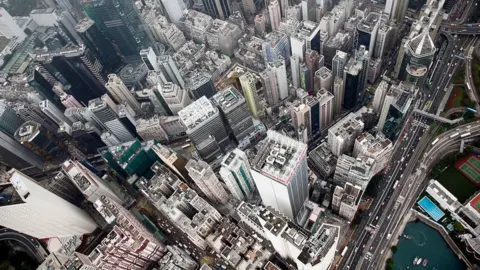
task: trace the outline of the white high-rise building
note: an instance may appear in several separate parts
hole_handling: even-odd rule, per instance
[[[311,113],[310,108],[308,105],[304,104],[300,104],[297,106],[292,107],[291,112],[292,124],[295,129],[296,132],[299,140],[303,142],[303,137],[298,134],[305,129],[307,130],[307,138],[311,137]]]
[[[11,39],[15,37],[19,37],[19,41],[23,41],[27,36],[23,30],[19,27],[11,15],[2,7],[0,9],[0,33],[1,35],[7,37],[5,38]]]
[[[155,116],[149,119],[137,119],[136,124],[136,129],[138,136],[144,140],[145,141],[153,140],[157,140],[161,142],[166,141],[168,141],[168,136],[164,129],[162,127],[161,122],[161,118],[156,115]]]
[[[275,71],[278,90],[278,93],[280,100],[284,100],[288,95],[288,86],[286,68],[285,59],[284,61],[283,57],[279,56],[277,61],[267,63],[267,68],[271,69]]]
[[[363,130],[364,126],[361,116],[359,116],[354,113],[350,113],[350,114],[343,118],[330,128],[328,130],[328,143],[330,147],[333,154],[338,157],[345,153],[353,150],[354,143],[356,138],[360,135]]]
[[[48,100],[45,100],[40,103],[40,107],[43,112],[58,125],[60,126],[63,122],[67,123],[71,125],[71,121],[67,118],[64,115],[59,109]]]
[[[300,59],[298,56],[294,55],[293,54],[290,58],[291,71],[292,75],[292,79],[294,88],[299,88],[300,86]]]
[[[375,160],[372,170],[372,174],[374,175],[378,173],[384,169],[390,162],[393,152],[393,144],[383,133],[379,132],[375,137],[369,133],[366,132],[356,138],[353,153],[353,157],[366,156],[372,158]]]
[[[11,174],[8,184],[2,185],[2,197],[11,199],[4,200],[0,208],[0,225],[34,237],[40,239],[88,234],[94,231],[98,226],[91,217],[83,210],[70,203],[53,193],[40,186],[37,182],[18,171],[14,170]]]
[[[140,50],[140,52],[139,53],[142,60],[145,64],[149,70],[159,71],[160,70],[158,64],[157,57],[155,53],[152,48],[153,47],[148,47],[150,48]]]
[[[396,19],[398,23],[403,23],[406,11],[408,7],[408,0],[387,0],[385,6],[385,13],[389,15],[389,19]]]
[[[332,77],[334,78],[337,76],[341,78],[343,78],[344,72],[344,68],[348,60],[348,54],[345,52],[338,50],[337,50],[336,54],[333,59],[332,62]]]
[[[361,187],[353,185],[347,182],[343,187],[341,186],[336,186],[332,198],[332,210],[337,213],[342,217],[348,220],[348,221],[352,221],[354,218],[358,208],[362,194],[363,194]]]
[[[320,45],[318,40],[320,29],[320,25],[315,22],[311,21],[302,21],[293,34],[292,34],[290,42],[291,43],[292,55],[298,56],[302,62],[304,57],[306,49],[310,49],[320,51]]]
[[[317,99],[319,103],[319,111],[320,109],[319,116],[320,122],[319,129],[322,130],[326,129],[332,122],[334,117],[334,106],[335,100],[334,95],[325,89],[320,89],[317,93]]]
[[[341,111],[342,106],[344,97],[344,85],[343,78],[336,76],[338,77],[335,77],[333,86],[333,91],[335,99],[334,106],[334,115],[338,115]]]
[[[381,112],[382,106],[384,103],[386,94],[387,94],[389,87],[389,83],[388,85],[387,81],[382,80],[376,88],[374,98],[372,103],[372,107],[377,114]]]
[[[280,24],[281,18],[281,12],[280,5],[278,1],[279,0],[272,0],[268,6],[268,10],[270,18],[270,22],[272,30],[273,31],[279,30],[278,29]]]
[[[135,112],[140,113],[141,109],[140,105],[133,95],[126,86],[120,78],[115,74],[108,74],[108,81],[105,85],[108,91],[118,103],[126,102]]]
[[[326,67],[322,66],[324,67],[320,67],[316,72],[315,70],[315,76],[314,80],[315,84],[315,89],[322,89],[322,88],[327,90],[332,93],[333,81],[332,72]]]
[[[190,159],[185,167],[188,171],[189,175],[195,183],[208,199],[212,202],[216,204],[227,204],[229,197],[227,193],[219,180],[216,176],[212,169],[206,162],[202,161],[195,161],[194,159]]]
[[[390,107],[395,100],[395,95],[388,93],[387,93],[384,99],[383,106],[382,104],[379,120],[377,126],[378,130],[383,130]]]
[[[183,16],[186,11],[187,11],[186,8],[185,4],[183,0],[162,0],[163,7],[164,7],[166,12],[167,12],[169,18],[172,23],[177,24]]]
[[[306,157],[307,145],[294,139],[283,135],[268,129],[266,138],[262,143],[260,148],[252,165],[252,175],[263,202],[263,204],[272,207],[289,218],[297,223],[299,215],[304,209],[304,204],[308,197],[308,178]]]
[[[302,10],[302,14],[303,20],[316,21],[316,1],[314,0],[302,0],[301,4]]]
[[[169,22],[165,17],[161,15],[157,15],[157,17],[149,22],[148,23],[149,28],[153,35],[154,39],[172,47],[175,51],[182,47],[186,43],[186,39],[184,34],[176,25]]]
[[[183,109],[187,106],[192,102],[187,92],[179,87],[179,86],[168,81],[167,83],[159,85],[159,91],[165,101],[170,109],[170,110],[174,115],[178,115],[178,112]]]
[[[80,163],[81,162],[69,160],[64,162],[62,166],[63,170],[70,179],[75,185],[82,193],[88,201],[94,203],[103,195],[116,202],[122,205],[123,200],[117,195],[113,192],[111,188],[107,185],[105,181],[96,175]]]
[[[251,171],[250,165],[246,155],[244,152],[237,148],[233,150],[233,151],[226,155],[221,164],[221,167],[219,173],[226,185],[232,195],[239,200],[246,200],[252,195],[255,190],[255,185]]]

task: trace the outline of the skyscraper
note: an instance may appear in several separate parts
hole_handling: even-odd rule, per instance
[[[377,114],[380,114],[381,110],[385,100],[385,97],[388,91],[389,87],[389,85],[387,81],[382,80],[378,85],[375,91],[375,93],[374,98],[372,103],[372,107]]]
[[[130,106],[135,112],[139,113],[141,110],[140,105],[133,95],[125,85],[121,79],[115,74],[108,74],[108,81],[105,86],[109,93],[119,104],[124,102]]]
[[[48,82],[42,74],[35,69],[31,71],[31,72],[27,78],[27,81],[30,86],[36,90],[36,92],[40,94],[43,98],[48,100],[52,103],[57,107],[63,111],[64,107],[60,101],[59,96],[51,89],[53,89],[53,85]]]
[[[243,96],[232,85],[212,97],[212,101],[217,105],[226,121],[231,132],[237,142],[241,141],[244,138],[254,130],[253,121],[250,112]]]
[[[380,25],[380,21],[381,15],[375,12],[370,12],[365,18],[358,23],[356,31],[356,49],[359,49],[363,45],[369,53],[369,57],[372,57],[374,52],[376,41],[377,32]]]
[[[195,161],[194,159],[190,159],[186,165],[186,168],[189,173],[189,175],[205,196],[212,202],[216,204],[224,204],[228,202],[228,195],[227,193],[214,173],[212,169],[206,162],[202,161]]]
[[[348,60],[348,54],[342,51],[337,50],[337,51],[332,61],[332,78],[338,77],[343,78],[344,70],[344,68]]]
[[[60,160],[65,157],[66,153],[65,144],[57,139],[54,135],[45,129],[39,124],[35,122],[31,121],[27,121],[18,128],[14,136],[16,140],[31,151],[38,155],[46,161],[55,160]]]
[[[361,45],[360,50],[357,50],[356,57],[352,57],[346,65],[344,73],[344,86],[345,90],[343,104],[344,109],[352,109],[360,105],[361,100],[364,94],[366,84],[367,80],[368,62],[368,51],[361,50],[365,48]]]
[[[287,79],[286,66],[285,61],[283,57],[279,57],[277,61],[267,63],[267,68],[272,70],[275,73],[278,90],[278,96],[280,100],[284,100],[288,95],[288,84]]]
[[[187,91],[182,89],[177,85],[170,82],[163,84],[159,84],[159,88],[158,90],[166,103],[170,109],[171,113],[174,115],[178,115],[178,112],[188,106],[192,101],[189,96]]]
[[[320,130],[324,130],[332,123],[334,115],[334,103],[335,99],[331,92],[327,91],[328,90],[321,88],[317,93],[317,98],[319,102],[320,118]]]
[[[292,108],[291,111],[292,124],[297,134],[299,141],[302,141],[306,143],[303,135],[303,131],[306,130],[307,139],[306,137],[307,143],[309,137],[310,139],[312,135],[311,130],[311,112],[309,106],[305,104],[299,104],[299,105]]]
[[[0,9],[0,32],[2,36],[4,36],[9,39],[13,39],[14,37],[18,37],[19,41],[23,41],[27,36],[23,30],[18,26],[16,22],[10,14],[2,7]]]
[[[214,106],[210,100],[203,96],[179,112],[178,114],[183,124],[187,129],[186,132],[188,137],[189,137],[204,160],[209,160],[213,158],[220,152],[222,148],[229,144],[228,135],[224,122],[223,122],[218,108]]]
[[[1,187],[4,198],[10,198],[2,201],[0,208],[0,225],[40,239],[88,234],[92,232],[97,228],[97,224],[93,220],[87,213],[53,193],[43,188],[32,179],[15,169],[10,176],[9,183]]]
[[[37,55],[35,59],[47,72],[64,86],[64,91],[74,96],[77,100],[83,104],[88,104],[89,100],[99,97],[106,92],[104,85],[106,75],[102,66],[89,49],[82,44],[80,47],[72,45],[55,52]]]
[[[281,16],[280,6],[278,0],[274,0],[270,2],[268,6],[268,10],[270,18],[270,22],[272,30],[274,31],[278,30],[280,24]]]
[[[250,111],[254,117],[258,117],[260,114],[260,108],[258,104],[256,89],[257,91],[257,85],[259,82],[259,78],[252,73],[253,72],[248,71],[240,76],[239,79],[245,98],[246,103],[249,108]]]
[[[388,14],[390,19],[395,19],[399,23],[403,23],[405,16],[406,11],[408,7],[408,0],[387,0],[385,4],[385,13]]]
[[[203,5],[205,9],[206,14],[210,15],[211,17],[216,18],[222,19],[224,20],[228,18],[232,13],[230,5],[230,1],[226,0],[202,0]]]
[[[117,51],[110,41],[106,37],[100,30],[94,22],[95,21],[86,18],[82,21],[76,25],[75,29],[79,35],[82,40],[95,56],[96,58],[100,60],[107,73],[108,72],[114,72],[121,64],[121,58],[117,55]]]
[[[304,210],[304,204],[308,197],[308,181],[306,155],[307,145],[271,130],[267,130],[267,139],[264,139],[253,163],[251,172],[264,205],[270,206],[286,216],[293,221],[298,222],[299,214]]]
[[[186,8],[184,1],[182,0],[162,0],[163,7],[164,7],[169,19],[171,23],[177,24],[183,16],[186,11],[187,6]]]
[[[276,31],[268,33],[265,37],[265,42],[263,42],[262,47],[264,60],[266,63],[278,60],[281,55],[286,62],[287,66],[290,61],[290,47],[289,38],[286,34]]]
[[[66,123],[71,124],[70,120],[64,116],[63,112],[56,107],[50,102],[47,100],[45,100],[40,103],[40,107],[43,112],[58,125],[60,126],[61,124],[65,122]]]
[[[344,91],[345,91],[343,78],[337,76],[334,80],[333,88],[334,98],[334,115],[338,115],[341,111],[343,103],[344,97]]]
[[[44,160],[38,155],[33,152],[20,144],[12,135],[7,134],[0,130],[0,150],[1,162],[6,165],[17,169],[21,171],[28,172],[34,171],[35,172],[40,172],[43,168],[44,164]]]
[[[138,59],[140,50],[148,47],[151,43],[146,29],[144,26],[138,11],[132,0],[82,0],[81,3],[88,16],[95,22],[98,27],[119,49],[124,56],[128,58]]]
[[[8,135],[13,137],[13,136],[15,132],[24,122],[17,114],[13,109],[6,104],[4,100],[0,100],[0,130]]]
[[[300,59],[298,56],[294,55],[292,55],[290,59],[291,70],[292,76],[293,85],[295,88],[299,88],[300,86]]]
[[[316,4],[315,0],[302,0],[301,4],[302,10],[302,14],[303,20],[316,21]]]
[[[251,170],[249,162],[245,153],[236,147],[233,151],[226,155],[221,164],[220,172],[219,173],[222,178],[226,184],[230,192],[233,196],[239,200],[244,200],[250,197],[253,193],[255,189],[255,184],[253,178],[251,174]]]

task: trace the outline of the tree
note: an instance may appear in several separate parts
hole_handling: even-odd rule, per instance
[[[398,249],[398,247],[396,246],[392,246],[391,249],[392,253],[396,253]]]
[[[388,258],[390,259],[387,259],[386,264],[386,270],[393,270],[395,262],[394,261],[392,258]]]

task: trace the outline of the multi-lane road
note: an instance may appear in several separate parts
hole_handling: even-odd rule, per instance
[[[349,244],[348,249],[340,264],[338,269],[347,269],[351,268],[362,269],[379,269],[382,256],[387,250],[392,233],[396,230],[410,204],[415,198],[419,184],[412,182],[415,177],[411,176],[419,161],[423,156],[423,151],[430,143],[434,134],[434,130],[428,130],[427,125],[432,122],[424,116],[409,114],[400,137],[403,138],[396,144],[392,158],[394,162],[389,166],[379,187],[382,192],[374,201],[370,209],[366,211],[365,216],[356,229]],[[457,57],[470,42],[468,38],[459,40],[453,36],[447,34],[447,45],[436,58],[435,70],[429,79],[430,85],[421,90],[422,95],[417,101],[418,108],[432,113],[436,112],[455,71],[460,64],[461,58]]]

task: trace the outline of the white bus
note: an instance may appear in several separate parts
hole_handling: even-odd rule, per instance
[[[459,135],[459,133],[457,132],[453,134],[449,137],[452,138],[453,138]]]
[[[341,258],[342,256],[343,258],[348,250],[348,246],[346,246],[343,250],[341,254]]]
[[[436,138],[432,143],[432,145],[435,145],[439,140],[439,138]]]
[[[470,135],[472,133],[469,132],[464,134],[463,134],[459,137],[463,138]]]
[[[398,186],[399,182],[398,180],[394,183],[393,188],[394,189]]]
[[[190,147],[191,144],[189,143],[187,144],[186,144],[181,147],[182,149],[186,149]]]

